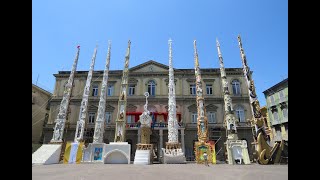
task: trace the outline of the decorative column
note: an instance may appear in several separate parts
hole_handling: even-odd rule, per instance
[[[88,100],[88,95],[89,97],[91,83],[94,66],[96,57],[97,49],[97,45],[95,49],[94,48],[94,53],[92,59],[90,67],[88,74],[86,84],[83,93],[79,115],[79,117],[77,123],[76,129],[74,142],[80,143],[83,139],[84,130],[85,122],[87,114]]]
[[[60,106],[59,112],[57,116],[55,121],[56,123],[54,129],[53,136],[50,142],[51,143],[58,143],[62,142],[63,135],[67,113],[68,108],[70,99],[71,92],[72,92],[74,76],[77,66],[78,59],[79,57],[80,47],[78,44],[77,49],[78,49],[76,55],[72,68],[67,84],[66,83],[65,88],[62,100]]]
[[[124,142],[125,140],[125,136],[126,128],[125,130],[126,120],[126,109],[127,99],[128,79],[128,74],[129,68],[128,70],[129,65],[130,51],[130,46],[131,42],[129,39],[128,44],[128,46],[125,58],[125,64],[123,72],[121,86],[120,90],[120,94],[118,104],[118,110],[116,122],[115,137],[114,142]]]
[[[247,64],[247,61],[246,56],[243,49],[240,35],[239,34],[237,38],[239,44],[241,60],[242,60],[243,69],[244,77],[245,77],[248,88],[249,97],[251,108],[253,114],[253,118],[251,122],[252,125],[254,125],[256,134],[254,136],[255,143],[256,143],[254,155],[256,159],[257,159],[259,164],[263,164],[278,163],[280,158],[282,149],[284,145],[283,141],[280,142],[282,143],[276,142],[273,147],[269,146],[267,142],[268,140],[265,130],[265,127],[262,114],[261,111],[260,106],[255,90],[254,82],[251,75],[250,69]]]
[[[225,117],[224,123],[227,131],[226,131],[228,139],[232,140],[236,140],[238,139],[237,134],[236,124],[236,120],[233,109],[232,101],[228,87],[228,83],[224,66],[224,64],[220,48],[220,44],[218,40],[219,39],[216,39],[216,43],[217,47],[219,60],[220,66],[220,72],[223,90],[224,97]]]
[[[103,141],[103,136],[104,132],[105,112],[106,103],[107,91],[108,85],[107,87],[109,69],[110,59],[111,41],[109,41],[108,44],[108,50],[106,63],[104,72],[103,77],[101,90],[99,103],[97,119],[95,123],[95,128],[93,140],[93,143],[102,143]]]

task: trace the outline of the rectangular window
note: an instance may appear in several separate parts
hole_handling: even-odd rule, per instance
[[[114,86],[110,85],[108,87],[108,96],[112,96],[113,94],[113,87]]]
[[[192,95],[196,95],[196,85],[194,84],[192,85],[190,85],[190,94]]]
[[[233,94],[236,95],[241,95],[241,93],[240,82],[237,80],[233,80],[232,84]]]
[[[272,95],[270,97],[270,101],[272,107],[275,103],[274,100],[274,96]]]
[[[111,122],[111,112],[106,112],[105,118],[106,124],[110,124]]]
[[[131,115],[127,115],[127,122],[128,124],[135,123],[134,119],[135,117]]]
[[[285,108],[283,109],[282,110],[283,116],[286,120],[288,117],[288,110],[289,109]]]
[[[273,118],[275,123],[279,122],[278,116],[278,112],[276,111],[274,111],[273,114]]]
[[[244,110],[241,108],[237,109],[236,110],[236,117],[237,117],[239,122],[245,122],[245,119]]]
[[[191,119],[191,123],[197,123],[197,114],[198,113],[194,112],[193,111]]]
[[[208,112],[207,117],[208,119],[208,123],[217,123],[216,120],[216,112]]]
[[[94,124],[95,120],[95,113],[90,112],[88,118],[89,119],[88,122],[90,124]]]
[[[135,94],[135,85],[129,85],[129,88],[128,95],[131,96]]]
[[[207,95],[212,95],[213,93],[212,85],[206,85],[206,89]]]
[[[98,85],[93,85],[92,90],[92,96],[98,96]]]
[[[284,90],[280,90],[282,91],[279,91],[279,98],[280,102],[283,102],[284,100]]]

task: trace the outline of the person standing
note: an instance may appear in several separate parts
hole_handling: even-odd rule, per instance
[[[204,162],[205,166],[209,166],[208,161],[208,155],[205,151],[203,154]]]

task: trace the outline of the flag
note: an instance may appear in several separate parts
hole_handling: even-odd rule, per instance
[[[73,142],[67,142],[65,149],[65,151],[63,161],[64,164],[78,164],[80,163],[82,158],[82,154],[83,142],[79,143]]]

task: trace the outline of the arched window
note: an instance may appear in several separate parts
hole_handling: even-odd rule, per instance
[[[235,110],[236,116],[239,122],[245,122],[245,117],[244,108],[241,106],[236,106]]]
[[[156,84],[154,80],[151,80],[149,81],[147,87],[148,85],[148,91],[150,96],[155,96]]]
[[[233,94],[236,95],[240,95],[241,93],[240,83],[239,80],[233,80],[232,83]]]

